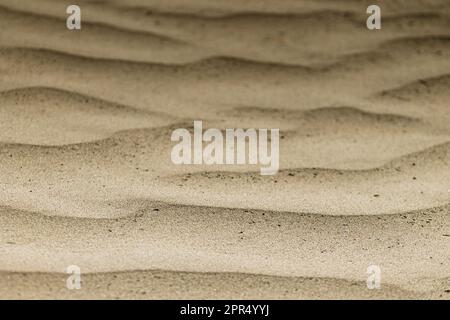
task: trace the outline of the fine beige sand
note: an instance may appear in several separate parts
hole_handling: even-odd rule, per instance
[[[69,32],[66,27],[66,0],[2,0],[0,4],[0,299],[450,299],[450,0],[333,1],[329,0],[135,0],[77,1],[82,11],[82,30]],[[280,171],[275,176],[260,176],[259,165],[219,166],[194,165],[176,166],[170,160],[172,130],[179,128],[193,129],[193,120],[202,120],[204,128],[280,128]],[[368,31],[365,24],[367,6],[375,2],[382,6],[382,30]],[[72,264],[82,268],[82,289],[68,290],[66,268]],[[377,264],[381,269],[381,289],[368,290],[366,283],[368,266]]]

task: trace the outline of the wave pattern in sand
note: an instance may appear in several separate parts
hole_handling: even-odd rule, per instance
[[[448,0],[379,1],[383,7],[383,30],[370,33],[365,27],[367,1],[238,1],[174,0],[78,1],[83,11],[83,30],[70,33],[65,26],[65,3],[54,0],[3,0],[0,11],[0,299],[71,298],[89,299],[104,298],[289,298],[349,298],[448,299],[450,222],[450,22]],[[280,128],[280,173],[269,177],[260,176],[256,166],[174,166],[170,160],[170,133],[176,128],[192,128],[193,120],[203,120],[205,126],[216,128]],[[83,288],[75,291],[65,288],[66,266],[79,265],[83,273]],[[382,267],[382,289],[366,289],[366,268],[373,264]]]

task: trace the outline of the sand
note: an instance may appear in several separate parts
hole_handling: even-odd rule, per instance
[[[66,30],[65,1],[2,0],[0,12],[0,299],[450,299],[450,20],[450,2],[442,0],[403,0],[379,1],[383,10],[382,30],[369,32],[365,27],[366,7],[375,1],[241,1],[172,0],[78,1],[82,11],[82,31]],[[176,166],[170,160],[172,130],[179,128],[192,129],[194,120],[202,120],[204,128],[280,128],[280,171],[275,176],[261,176],[257,165],[225,166]],[[83,286],[78,290],[66,289],[67,266],[80,266]],[[372,264],[381,267],[381,289],[368,290],[366,269]]]

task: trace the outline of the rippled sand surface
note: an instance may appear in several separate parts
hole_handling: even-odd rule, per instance
[[[82,30],[69,32],[66,27],[66,2],[53,0],[2,0],[0,8],[0,299],[143,299],[262,299],[450,299],[450,2],[446,0],[335,1],[277,0],[170,0],[78,1],[82,11]],[[274,176],[260,176],[259,166],[175,166],[170,159],[172,131],[177,128],[192,128],[194,120],[202,120],[204,128],[280,128],[280,171]],[[382,6],[382,30],[370,31],[365,27],[367,5],[376,2]],[[82,268],[82,289],[67,290],[65,270],[71,264]],[[381,269],[381,289],[367,289],[367,266],[378,265]]]

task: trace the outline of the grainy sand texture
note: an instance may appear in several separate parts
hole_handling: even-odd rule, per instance
[[[67,30],[66,9],[72,0],[0,0],[0,299],[450,299],[450,0],[164,0],[76,0],[82,12],[82,30]],[[192,129],[194,120],[202,120],[204,128],[280,128],[280,170],[276,175],[263,176],[256,165],[174,165],[171,160],[171,133],[178,128]],[[382,30],[367,30],[368,5],[379,4],[382,10]],[[67,289],[67,267],[73,264],[81,269],[81,289]],[[381,288],[369,289],[367,267],[375,265],[381,270]]]

